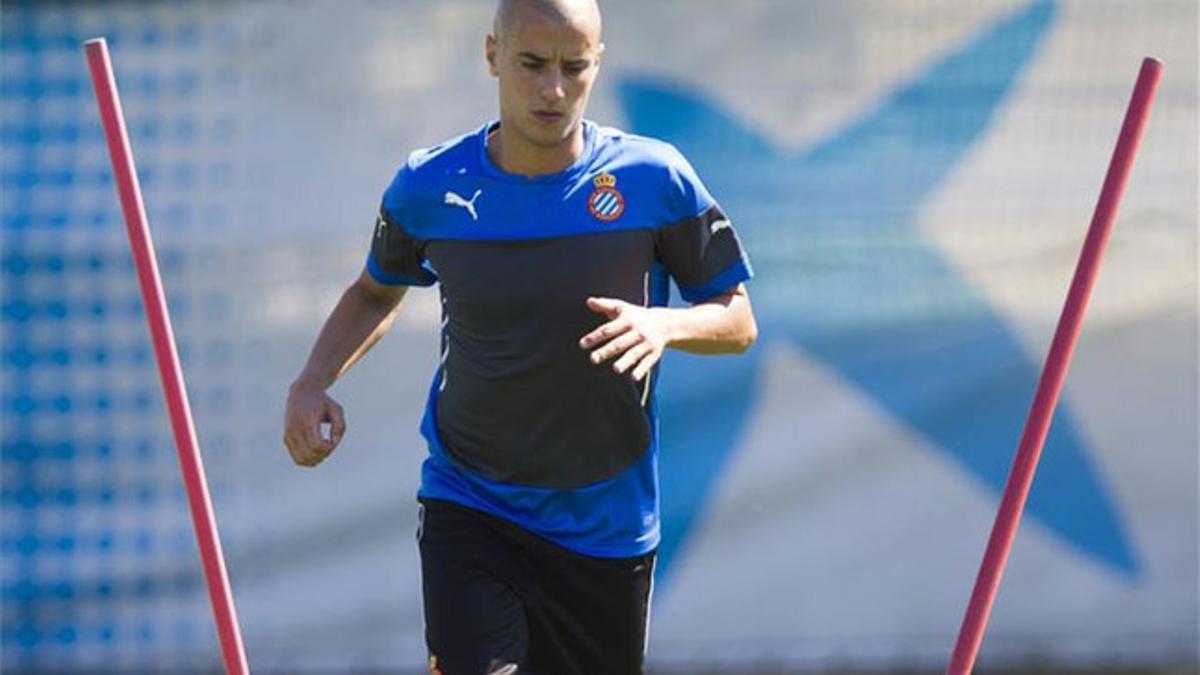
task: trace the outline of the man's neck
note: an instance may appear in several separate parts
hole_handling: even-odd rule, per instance
[[[579,123],[571,135],[556,146],[548,147],[534,145],[523,139],[511,128],[506,128],[503,124],[490,132],[487,138],[487,148],[488,156],[492,163],[505,172],[529,177],[559,173],[574,164],[583,153],[585,145],[583,124]]]

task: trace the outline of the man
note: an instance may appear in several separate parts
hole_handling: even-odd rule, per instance
[[[582,117],[601,62],[600,15],[594,0],[502,0],[485,49],[490,71],[499,81],[500,120],[410,157],[384,194],[365,269],[336,305],[288,396],[284,441],[297,464],[315,467],[336,447],[345,430],[343,411],[324,391],[389,329],[407,286],[440,285],[443,313],[441,362],[433,380],[421,429],[430,447],[418,496],[424,507],[420,541],[427,640],[431,671],[449,675],[508,673],[617,675],[642,671],[654,554],[659,538],[655,399],[656,366],[666,347],[707,354],[743,352],[755,341],[756,329],[745,287],[751,268],[729,222],[681,155],[664,143],[597,126]],[[667,308],[668,275],[674,278],[690,308]]]

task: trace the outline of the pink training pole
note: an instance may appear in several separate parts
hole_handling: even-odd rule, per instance
[[[85,42],[85,49],[109,150],[160,374],[164,390],[195,531],[197,536],[206,582],[216,622],[226,672],[231,675],[246,675],[248,669],[222,553],[172,329],[154,253],[153,246],[106,42],[102,37]]]
[[[1072,353],[1079,334],[1084,313],[1130,172],[1162,71],[1162,62],[1148,56],[1143,62],[1069,291],[1004,492],[976,582],[947,672],[951,675],[967,675],[971,672],[980,647],[990,612],[1032,482],[1038,461],[1066,375]]]

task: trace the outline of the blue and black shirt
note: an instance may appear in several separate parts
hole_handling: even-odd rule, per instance
[[[752,276],[747,257],[730,223],[682,155],[672,145],[584,122],[585,151],[573,165],[560,173],[529,178],[504,172],[487,157],[486,138],[497,123],[410,156],[384,194],[366,268],[380,284],[440,285],[442,309],[441,362],[430,389],[422,430],[431,451],[423,467],[420,497],[449,500],[505,518],[555,543],[584,554],[609,557],[637,556],[656,548],[659,538],[656,406],[654,396],[658,366],[641,383],[614,372],[609,364],[594,365],[577,341],[607,320],[585,306],[588,296],[610,297],[645,306],[666,306],[672,277],[685,300],[696,303],[729,291]]]

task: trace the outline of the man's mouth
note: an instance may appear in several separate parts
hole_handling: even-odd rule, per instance
[[[535,118],[544,123],[557,123],[563,118],[564,114],[560,112],[548,111],[534,111],[533,114]]]

